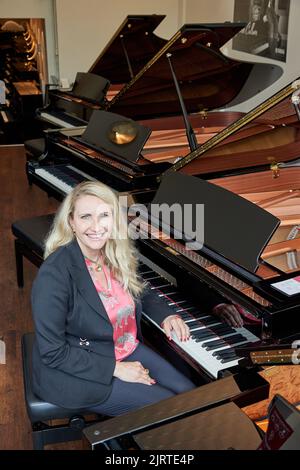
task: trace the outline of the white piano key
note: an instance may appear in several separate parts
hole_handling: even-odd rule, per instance
[[[5,111],[0,111],[2,118],[4,122],[4,123],[8,123],[9,121],[9,119]]]
[[[73,188],[74,187],[70,185],[65,182],[61,179],[58,178],[52,174],[45,168],[39,168],[35,170],[35,172],[39,177],[48,182],[58,189],[62,191],[63,193],[68,194]],[[71,165],[67,165],[67,168],[71,169],[75,172],[83,176],[88,180],[95,181],[95,179],[89,175],[76,168]]]
[[[56,125],[60,127],[69,128],[74,128],[75,126],[65,121],[54,116],[49,113],[41,112],[40,114],[40,118],[52,124]]]

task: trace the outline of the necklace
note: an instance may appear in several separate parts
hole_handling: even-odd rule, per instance
[[[102,270],[102,266],[100,260],[100,255],[98,255],[97,260],[93,260],[88,257],[85,255],[84,254],[84,258],[94,264],[95,266],[94,270],[97,272],[101,272]]]

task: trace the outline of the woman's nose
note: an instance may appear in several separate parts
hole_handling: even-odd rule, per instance
[[[96,232],[100,230],[104,230],[102,229],[106,226],[105,225],[101,219],[93,219],[92,222],[92,226],[91,224],[92,230],[93,228]]]

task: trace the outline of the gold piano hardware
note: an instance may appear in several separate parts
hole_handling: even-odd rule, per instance
[[[199,112],[199,114],[203,120],[208,118],[208,109],[205,108],[203,109]]]
[[[110,141],[118,145],[128,144],[135,140],[138,134],[138,128],[134,122],[123,121],[119,121],[114,123],[108,132],[108,137]]]
[[[278,350],[256,351],[250,353],[250,358],[254,364],[264,364],[268,363],[273,364],[291,364],[293,357],[294,352],[295,354],[295,349],[280,349]]]
[[[165,175],[169,173],[174,172],[182,168],[200,156],[213,147],[220,143],[240,129],[267,111],[287,97],[295,90],[300,89],[300,80],[298,79],[258,106],[241,118],[219,133],[217,134],[184,158],[174,164],[170,168],[160,175],[157,179],[160,182]]]
[[[182,39],[181,37],[181,43],[184,44],[187,42],[187,38],[183,37]]]
[[[275,162],[272,162],[270,168],[272,172],[272,177],[274,178],[278,178],[280,174],[280,170],[277,162],[273,161]]]
[[[179,253],[175,251],[175,250],[170,247],[166,247],[166,251],[167,251],[174,255],[175,256],[179,256]]]

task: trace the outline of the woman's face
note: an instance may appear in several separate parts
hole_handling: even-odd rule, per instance
[[[252,9],[252,21],[259,21],[261,17],[262,13],[262,9],[261,6],[257,5],[254,5]]]
[[[75,232],[76,237],[83,254],[92,259],[95,260],[99,254],[99,250],[103,247],[111,235],[113,226],[113,217],[112,208],[102,200],[95,196],[87,195],[83,195],[76,200],[73,217],[70,220],[71,227]]]

